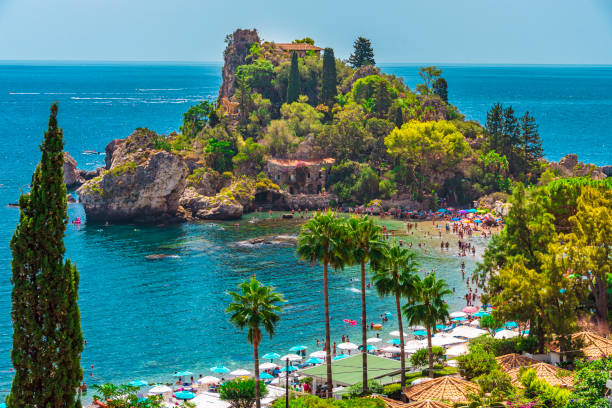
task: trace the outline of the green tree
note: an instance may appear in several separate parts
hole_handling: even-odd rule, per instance
[[[198,104],[190,107],[183,116],[183,124],[180,129],[184,135],[190,138],[195,136],[209,121],[213,112],[215,112],[214,103],[207,101],[203,101]],[[211,123],[211,127],[216,124]]]
[[[208,159],[211,167],[217,171],[222,172],[232,170],[232,158],[236,152],[232,149],[231,142],[223,140],[218,140],[213,137],[208,139],[205,151],[208,155]]]
[[[522,155],[526,163],[528,171],[532,171],[537,170],[536,167],[539,161],[543,156],[543,150],[541,140],[538,131],[538,127],[533,116],[527,111],[520,119],[521,140],[520,143],[523,149]]]
[[[64,259],[65,249],[63,238],[68,220],[67,215],[66,189],[63,171],[64,157],[63,131],[58,127],[57,118],[58,107],[55,102],[51,107],[48,128],[41,146],[42,158],[33,175],[30,192],[21,196],[19,201],[20,213],[19,223],[10,243],[12,254],[12,298],[13,344],[11,356],[15,374],[7,401],[8,407],[80,407],[80,401],[76,399],[76,390],[82,378],[80,355],[83,349],[83,340],[80,323],[80,311],[77,303],[78,295],[79,275],[74,264]]]
[[[274,288],[263,285],[253,277],[248,281],[244,281],[238,285],[240,292],[231,292],[227,293],[231,296],[232,301],[226,310],[226,313],[230,314],[230,321],[236,326],[241,329],[248,328],[248,342],[253,345],[254,359],[255,401],[256,408],[260,408],[259,363],[259,346],[263,337],[262,328],[272,337],[274,334],[276,326],[280,320],[280,311],[282,310],[279,304],[285,301],[281,294],[274,291]]]
[[[366,65],[375,65],[374,54],[372,46],[370,40],[363,37],[358,37],[354,43],[354,50],[353,54],[349,58],[348,63],[354,68],[359,68]]]
[[[422,348],[413,353],[410,357],[410,361],[413,366],[420,367],[427,366],[429,363],[429,348]],[[433,358],[435,363],[440,363],[444,361],[445,349],[442,347],[437,346],[433,346],[432,349]]]
[[[267,391],[265,383],[260,381],[258,382],[253,379],[246,379],[236,378],[236,379],[222,383],[219,389],[219,394],[221,399],[229,402],[231,408],[252,408],[254,403],[256,403],[260,400],[258,396],[265,395]],[[259,387],[256,387],[255,383],[259,383]]]
[[[323,58],[323,68],[321,88],[321,102],[330,106],[334,103],[337,92],[337,79],[336,64],[333,48],[325,48]]]
[[[297,101],[300,93],[300,74],[298,64],[298,57],[296,52],[292,52],[290,71],[288,81],[286,102],[291,103]]]
[[[403,307],[403,312],[407,319],[409,325],[417,325],[421,324],[426,326],[429,355],[429,374],[430,378],[434,378],[434,361],[431,342],[432,330],[435,330],[436,324],[443,322],[449,318],[448,306],[443,298],[452,293],[443,279],[437,279],[434,272],[422,279],[415,280],[416,295],[414,299],[414,303],[408,304]]]
[[[417,84],[417,90],[423,95],[431,95],[433,92],[433,87],[435,83],[440,77],[442,73],[442,70],[435,66],[429,66],[427,67],[420,67],[419,71],[419,75],[423,80],[423,84]]]
[[[448,103],[448,86],[447,82],[444,78],[440,77],[433,82],[433,93],[438,96],[446,103]]]
[[[103,403],[110,408],[160,408],[164,407],[163,402],[163,397],[160,395],[155,395],[144,398],[139,398],[138,395],[139,388],[134,386],[126,385],[117,385],[110,383],[106,383],[101,385],[93,385],[94,392],[93,399]],[[188,405],[182,404],[181,406],[185,407]]]
[[[362,373],[363,395],[368,395],[367,382],[367,346],[367,328],[368,326],[366,308],[366,263],[376,262],[382,256],[381,228],[375,224],[374,220],[366,215],[363,217],[352,216],[346,223],[346,232],[347,238],[346,243],[351,249],[350,251],[351,261],[360,265],[361,295],[362,323],[361,321],[362,337]]]
[[[328,211],[324,213],[317,212],[301,229],[298,237],[297,252],[301,259],[311,262],[312,264],[319,263],[323,263],[324,279],[325,327],[325,334],[326,338],[325,342],[327,377],[327,396],[331,398],[331,392],[333,387],[331,354],[329,306],[328,273],[328,267],[331,265],[335,270],[344,266],[346,258],[346,246],[343,241],[343,233],[341,225],[341,221],[334,212]]]
[[[379,261],[374,264],[374,273],[372,280],[377,291],[380,296],[394,296],[398,323],[398,328],[400,335],[400,342],[401,384],[405,385],[406,381],[405,374],[405,345],[403,333],[403,321],[401,311],[401,299],[404,298],[410,303],[415,295],[415,278],[419,265],[416,259],[416,254],[408,249],[401,247],[394,240],[393,245],[385,244]]]
[[[459,369],[462,376],[469,380],[487,374],[498,367],[494,354],[487,351],[480,345],[471,345],[469,353],[458,357],[457,360],[459,364]]]
[[[266,130],[266,132],[261,142],[265,146],[267,147],[268,153],[274,157],[285,157],[290,153],[294,151],[298,144],[299,140],[290,129],[288,121],[280,119],[282,120],[272,120]]]
[[[309,37],[305,37],[301,39],[297,39],[291,42],[294,44],[305,44],[314,45],[315,43],[314,39],[313,39]]]
[[[609,378],[609,373],[612,369],[612,361],[609,357],[591,362],[579,361],[575,373],[575,383],[574,388],[569,396],[566,408],[609,408],[609,402],[606,397],[607,390],[606,383]]]

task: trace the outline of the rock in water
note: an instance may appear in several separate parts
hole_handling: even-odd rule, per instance
[[[77,169],[77,163],[75,159],[70,156],[67,152],[64,152],[64,163],[63,167],[64,177],[64,181],[68,189],[76,188],[82,185],[85,181],[82,175],[83,171]]]
[[[188,168],[180,157],[165,151],[141,150],[141,154],[122,157],[120,161],[113,157],[113,166],[99,176],[87,182],[78,190],[79,196],[89,220],[120,222],[158,222],[165,219],[177,219],[178,200],[185,187]]]

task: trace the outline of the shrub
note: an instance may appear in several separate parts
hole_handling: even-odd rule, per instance
[[[474,380],[479,384],[483,393],[494,395],[498,400],[508,396],[513,392],[514,388],[511,382],[511,379],[509,375],[499,369],[494,369],[486,374],[482,374]]]
[[[476,377],[487,374],[498,367],[496,360],[492,352],[487,351],[482,345],[470,345],[470,351],[468,354],[458,357],[457,360],[459,363],[459,371],[463,377],[469,380]]]
[[[231,381],[227,381],[222,384],[219,389],[219,393],[222,400],[229,401],[232,406],[238,408],[243,408],[252,407],[255,402],[255,383],[254,379],[242,379],[238,378]],[[260,395],[263,396],[266,394],[266,386],[264,382],[260,380]]]
[[[423,348],[418,350],[410,356],[410,361],[412,365],[421,367],[429,364],[428,350],[427,348]],[[445,350],[443,347],[433,346],[432,350],[434,362],[440,363],[444,361]]]
[[[113,176],[119,176],[128,173],[135,173],[135,168],[136,170],[137,164],[134,162],[126,162],[119,165],[112,168],[112,169],[108,170],[108,174],[112,175]]]
[[[385,199],[389,199],[395,195],[396,195],[398,191],[397,188],[396,183],[391,180],[385,179],[380,181],[379,185],[379,189],[381,196]]]
[[[362,396],[363,386],[361,381],[349,387],[348,391],[348,395],[353,398],[355,397]],[[368,389],[370,393],[378,394],[382,394],[384,390],[382,385],[378,382],[374,380],[368,380]]]
[[[332,399],[323,399],[310,395],[307,395],[296,398],[291,398],[289,402],[289,408],[385,408],[385,405],[383,401],[379,399],[363,398],[356,398],[336,401]],[[272,405],[273,408],[285,408],[285,398],[279,398]]]
[[[159,135],[160,136],[155,136],[153,140],[153,145],[155,149],[168,151],[169,153],[172,149],[172,146],[165,136]]]
[[[398,383],[394,383],[396,384],[391,384],[383,386],[383,394],[393,399],[401,399],[402,387],[402,385]]]

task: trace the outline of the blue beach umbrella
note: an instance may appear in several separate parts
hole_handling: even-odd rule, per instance
[[[324,361],[318,358],[314,357],[305,361],[306,364],[320,364]]]
[[[391,339],[387,341],[388,344],[399,345],[400,343],[400,339]]]
[[[378,348],[375,346],[371,344],[368,344],[367,347],[367,351],[376,351]]]
[[[472,208],[472,209],[467,210],[468,213],[476,213],[478,212],[477,209]]]
[[[298,345],[290,348],[290,351],[295,352],[302,351],[307,349],[307,346],[302,345]]]
[[[512,321],[508,322],[506,322],[505,326],[508,328],[513,328],[518,327],[518,324],[516,322]]]
[[[439,213],[444,213],[448,210],[442,208],[436,211]]]
[[[189,376],[193,375],[193,373],[189,371],[180,371],[174,374],[173,373],[173,377],[180,377]]]
[[[229,373],[230,371],[230,369],[226,367],[222,366],[216,366],[210,369],[214,373]]]
[[[179,399],[186,400],[192,399],[195,398],[195,394],[193,392],[185,391],[181,391],[174,393],[174,396]]]
[[[135,387],[140,387],[147,386],[148,384],[146,381],[142,380],[135,380],[128,383],[128,385]]]
[[[450,220],[455,221],[459,221],[462,219],[460,218],[454,217]]]
[[[452,318],[451,321],[458,322],[465,321],[468,319],[465,317],[454,317],[456,318]]]
[[[7,408],[7,407],[6,403],[1,403],[0,406],[0,408]]]
[[[291,372],[296,371],[299,369],[291,364],[290,366],[281,368],[280,371],[283,372],[287,371]]]
[[[259,376],[260,379],[265,379],[263,380],[272,379],[275,378],[271,375],[265,372],[262,372]]]
[[[273,352],[269,353],[268,353],[262,356],[262,358],[266,359],[270,359],[271,360],[276,359],[282,357],[278,354]]]
[[[428,333],[424,330],[417,330],[416,332],[415,330],[413,334],[416,336],[426,336],[427,334]]]
[[[345,358],[349,357],[349,355],[345,354],[340,354],[336,356],[331,360],[335,361]]]
[[[482,221],[477,219],[473,221],[474,223],[478,224],[482,223]]]
[[[529,335],[530,331],[529,329],[525,330],[520,332],[520,333],[525,335]]]
[[[490,313],[486,312],[481,310],[481,311],[476,312],[473,316],[478,317],[490,316]]]

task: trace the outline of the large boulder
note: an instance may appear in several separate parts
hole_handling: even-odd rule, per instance
[[[220,195],[214,196],[206,196],[199,194],[194,187],[187,187],[184,191],[179,201],[181,216],[187,220],[230,220],[242,218],[243,213],[243,206],[237,201]]]
[[[143,154],[138,161],[127,161],[125,155],[118,165],[115,157],[111,168],[83,185],[78,191],[79,196],[89,220],[121,222],[158,222],[164,220],[173,220],[178,218],[177,212],[179,203],[179,199],[185,187],[188,168],[180,157],[165,151],[148,151],[148,154]]]
[[[557,172],[562,177],[590,177],[591,179],[598,180],[604,179],[609,176],[603,169],[591,164],[586,164],[578,160],[577,154],[568,154],[557,162],[550,162],[549,165],[552,170]]]
[[[70,156],[67,152],[64,152],[64,162],[63,167],[64,177],[64,181],[68,189],[73,189],[78,187],[82,185],[85,181],[83,177],[84,171],[77,169],[77,163],[75,159]]]

